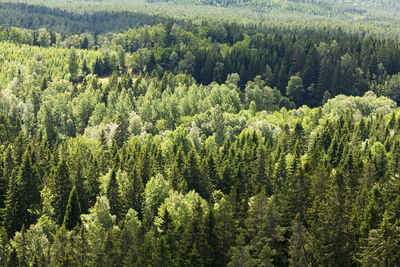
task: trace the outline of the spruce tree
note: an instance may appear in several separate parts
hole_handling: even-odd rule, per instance
[[[88,189],[89,189],[87,181],[84,176],[84,169],[81,159],[78,159],[76,163],[75,162],[75,166],[74,170],[71,175],[73,178],[73,183],[76,188],[81,209],[81,210],[86,212],[90,208],[89,203],[88,196],[89,194]]]
[[[6,228],[8,236],[11,238],[14,234],[15,232],[20,230],[21,225],[19,223],[18,212],[17,214],[20,203],[20,200],[17,193],[17,185],[15,177],[10,177],[6,200],[5,203],[5,207],[3,217],[4,227]]]
[[[208,177],[203,176],[200,170],[198,156],[194,149],[192,149],[189,153],[185,168],[184,174],[187,184],[188,188],[186,189],[189,191],[194,190],[198,193],[205,199],[209,199],[210,195],[209,190],[209,182],[205,179]]]
[[[174,158],[174,162],[173,160],[172,165],[170,168],[169,175],[169,179],[171,183],[172,188],[177,191],[182,193],[187,191],[187,183],[186,181],[183,173],[185,164],[184,154],[181,147],[179,147]]]
[[[141,178],[137,173],[135,166],[132,170],[131,174],[129,175],[130,179],[130,183],[125,190],[127,190],[126,196],[127,198],[127,202],[130,208],[133,208],[138,213],[139,219],[142,219],[143,215],[142,208],[143,208],[144,200],[144,186]]]
[[[127,121],[121,114],[118,118],[118,125],[116,131],[115,129],[114,139],[119,149],[120,148],[121,148],[128,137],[129,133],[128,130],[128,126],[129,126]]]
[[[216,266],[225,266],[230,261],[229,257],[229,253],[230,247],[234,244],[236,236],[237,228],[237,221],[235,220],[232,205],[227,198],[223,197],[215,211],[215,232],[217,237],[218,243],[217,247],[215,249]]]
[[[245,227],[247,230],[247,234],[249,241],[249,249],[253,259],[254,259],[257,264],[261,264],[264,262],[272,261],[276,265],[285,265],[287,260],[282,250],[284,241],[283,233],[283,229],[280,224],[281,220],[281,215],[280,215],[277,207],[279,202],[273,197],[267,197],[264,189],[248,201],[250,206],[247,218],[245,222]],[[274,256],[267,251],[275,251]]]
[[[251,257],[249,249],[250,248],[246,245],[244,232],[242,230],[238,236],[236,240],[236,246],[232,247],[231,251],[232,257],[231,255],[231,260],[228,264],[227,266],[230,267],[242,266],[243,267],[258,266],[255,260]],[[262,266],[273,266],[271,261],[265,261]]]
[[[300,214],[297,214],[292,224],[292,234],[289,242],[289,246],[290,266],[308,266],[309,264],[308,253],[306,247],[306,240],[305,229],[300,218]]]
[[[209,206],[208,212],[207,216],[205,220],[205,224],[204,229],[206,237],[206,252],[207,258],[205,263],[209,266],[217,266],[216,250],[218,243],[218,241],[215,228],[216,221],[215,220],[214,214],[214,210],[212,206]]]
[[[70,178],[69,171],[66,161],[62,158],[56,168],[53,172],[52,179],[52,192],[54,197],[53,199],[53,203],[55,218],[56,222],[60,225],[63,223],[65,213],[68,202],[69,197],[72,187],[72,182]]]
[[[89,165],[86,171],[86,177],[87,185],[88,189],[86,199],[87,197],[88,205],[88,209],[94,206],[96,202],[96,199],[100,192],[100,186],[99,177],[101,172],[102,172],[101,168],[98,163],[98,160],[91,155],[89,162]],[[83,208],[82,212],[85,213],[88,211],[84,209]]]
[[[190,220],[186,226],[180,242],[180,257],[179,257],[181,261],[179,265],[184,266],[204,266],[207,259],[206,251],[207,252],[205,232],[204,233],[203,211],[199,200],[195,205],[192,216]]]
[[[78,70],[79,67],[78,62],[78,58],[75,50],[73,48],[70,52],[68,59],[68,69],[70,73],[70,80],[73,82],[75,82],[77,78]]]
[[[111,214],[116,216],[118,222],[121,218],[122,220],[123,206],[122,200],[121,198],[119,186],[116,177],[116,170],[112,169],[110,176],[110,179],[107,188],[107,197],[109,201],[110,208],[110,212]]]
[[[70,193],[68,203],[67,205],[63,223],[65,226],[66,230],[71,230],[77,226],[80,222],[80,220],[81,210],[78,196],[77,191],[75,186],[74,185]]]
[[[15,232],[20,230],[23,224],[27,226],[35,222],[35,214],[32,212],[37,209],[40,203],[39,183],[35,168],[31,164],[30,152],[28,149],[24,154],[21,166],[17,176],[11,178],[6,201],[4,219],[8,234],[10,238]]]
[[[8,181],[9,178],[4,176],[4,163],[2,155],[0,153],[0,209],[2,209],[4,208],[6,193],[7,193]]]
[[[167,208],[164,205],[164,209],[161,213],[160,218],[162,219],[162,223],[159,225],[157,233],[156,257],[161,267],[162,266],[175,266],[180,261],[180,256],[178,261],[176,256],[178,247],[178,241],[176,229],[174,222],[172,220],[171,214],[169,213]]]
[[[390,216],[389,212],[385,212],[379,229],[375,229],[370,232],[367,246],[363,250],[361,254],[361,259],[360,261],[362,266],[400,266],[400,258],[399,254],[400,244],[400,228],[399,219],[393,220],[394,218]]]
[[[6,229],[2,226],[0,228],[0,265],[2,266],[6,266],[8,257],[10,250],[10,244]]]

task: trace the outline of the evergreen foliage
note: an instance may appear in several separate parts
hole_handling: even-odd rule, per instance
[[[397,106],[400,100],[400,48],[397,30],[398,19],[393,15],[400,7],[395,1],[268,1],[189,1],[173,0],[168,3],[156,3],[118,0],[94,2],[39,1],[28,3],[0,3],[0,111],[0,266],[399,266],[400,224],[400,110]]]

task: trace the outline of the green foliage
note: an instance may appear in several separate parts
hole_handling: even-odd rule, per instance
[[[115,169],[114,168],[111,172],[110,177],[109,183],[108,183],[106,195],[110,205],[110,213],[116,216],[118,222],[121,219],[123,211],[123,204],[121,198],[119,186],[117,182]]]
[[[158,213],[157,211],[159,207],[169,195],[170,186],[168,182],[164,178],[160,173],[154,177],[152,177],[146,185],[144,193],[145,200],[143,209],[144,217],[145,222],[149,224],[154,218]]]
[[[31,155],[30,151],[26,149],[17,177],[11,177],[5,205],[4,220],[9,238],[13,236],[15,232],[21,230],[22,226],[24,225],[28,226],[35,222],[35,216],[34,211],[38,206],[40,202],[39,185],[39,181],[35,167],[36,166],[32,166]]]
[[[71,191],[69,197],[68,203],[67,205],[65,214],[63,224],[67,230],[71,230],[79,224],[80,220],[81,210],[77,192],[75,186],[74,186]]]
[[[399,238],[400,110],[396,107],[399,100],[400,47],[393,31],[398,18],[388,19],[388,6],[394,12],[400,7],[395,3],[357,0],[351,3],[324,1],[174,1],[155,5],[145,2],[114,0],[93,3],[87,2],[39,1],[35,4],[0,3],[0,40],[0,203],[2,223],[0,230],[0,265],[9,266],[328,266],[397,266]],[[318,20],[303,18],[304,14],[318,16]],[[371,25],[364,28],[359,25],[366,22]],[[13,24],[32,29],[14,28]]]
[[[61,159],[55,170],[52,175],[52,181],[51,179],[52,186],[53,202],[55,220],[60,226],[64,219],[65,214],[68,201],[72,187],[72,183],[70,178],[68,165],[65,159]]]
[[[300,105],[303,102],[305,91],[303,87],[303,81],[301,78],[301,77],[296,76],[292,76],[290,79],[286,88],[286,93],[290,100],[294,102],[296,105]]]

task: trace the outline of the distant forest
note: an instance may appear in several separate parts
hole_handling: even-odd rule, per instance
[[[172,7],[161,14],[155,4],[138,1],[49,1],[43,4],[38,0],[25,3],[0,2],[0,266],[387,266],[400,266],[400,47],[394,30],[396,17],[386,33],[387,14],[396,4],[361,1],[352,4],[335,1],[283,1],[213,2],[178,1],[158,4]],[[261,22],[262,16],[251,19],[250,14],[266,13],[269,6],[285,17]],[[359,16],[362,23],[351,26],[316,18],[325,13],[345,23]],[[373,19],[372,14],[382,14],[382,24]],[[315,12],[310,25],[304,13]],[[250,8],[261,6],[265,7],[258,13]],[[363,19],[368,18],[374,21],[370,26]]]

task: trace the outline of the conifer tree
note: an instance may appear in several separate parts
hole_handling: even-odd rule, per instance
[[[164,205],[164,209],[161,213],[160,218],[162,219],[162,223],[158,227],[156,234],[157,234],[157,243],[156,247],[157,251],[156,254],[156,258],[161,266],[173,266],[177,265],[180,258],[173,256],[176,254],[178,247],[178,239],[176,236],[176,227],[168,210]]]
[[[209,194],[209,183],[206,179],[201,173],[200,169],[199,168],[199,162],[197,154],[193,148],[189,153],[185,168],[184,174],[187,184],[187,190],[189,191],[194,190],[202,196],[203,198],[208,199],[210,195]]]
[[[6,266],[9,253],[10,253],[10,243],[8,238],[6,229],[2,226],[0,228],[0,263],[2,266]]]
[[[118,126],[116,130],[115,131],[114,139],[119,149],[120,148],[121,148],[128,137],[128,123],[125,118],[121,115],[118,118]]]
[[[266,152],[265,148],[263,144],[259,144],[257,148],[257,156],[255,162],[255,167],[254,165],[255,171],[251,180],[253,190],[257,188],[258,185],[264,186],[266,190],[266,194],[270,195],[273,191],[272,184],[270,177],[268,177],[266,167]]]
[[[217,266],[225,266],[230,261],[228,252],[230,248],[234,244],[236,236],[237,227],[237,223],[234,218],[234,214],[232,206],[228,199],[224,197],[221,200],[215,212],[215,232],[217,237],[218,243],[217,247],[215,249],[215,256],[217,260]]]
[[[75,186],[74,185],[70,193],[68,203],[67,205],[63,223],[65,226],[66,230],[71,230],[77,226],[80,222],[80,220],[81,210],[78,196],[77,191]]]
[[[290,243],[289,247],[290,265],[293,266],[308,266],[309,264],[308,254],[306,246],[306,236],[305,229],[300,218],[300,214],[297,214],[292,224],[292,234],[289,243]]]
[[[88,208],[93,207],[96,202],[96,199],[100,192],[100,183],[98,178],[99,178],[101,171],[101,169],[98,163],[98,160],[91,155],[89,162],[90,162],[88,167],[86,171],[86,177],[88,190],[87,195],[88,204]],[[83,209],[82,211],[84,214],[87,210]]]
[[[181,147],[179,147],[174,158],[174,160],[171,167],[170,168],[169,175],[169,179],[171,183],[172,188],[182,193],[187,191],[187,183],[184,176],[183,172],[185,168],[185,163],[184,154]]]
[[[111,214],[116,216],[118,222],[121,218],[122,220],[123,208],[123,203],[121,198],[119,186],[116,177],[116,170],[112,169],[110,176],[110,179],[107,188],[107,198],[109,201],[110,208],[110,212]]]
[[[308,52],[306,59],[305,66],[302,75],[303,80],[304,88],[309,88],[307,87],[311,85],[311,83],[317,83],[320,69],[320,58],[317,50],[313,45]]]
[[[19,266],[18,256],[15,248],[14,247],[10,254],[7,261],[7,265],[5,266],[9,267],[12,267]]]
[[[82,164],[82,160],[78,159],[75,165],[75,169],[72,173],[74,174],[70,175],[73,177],[73,183],[76,189],[78,196],[80,206],[82,211],[86,211],[89,209],[88,192],[88,186],[87,181],[84,176],[84,170]]]
[[[21,228],[23,224],[28,226],[35,222],[35,214],[32,212],[37,209],[40,202],[39,183],[35,168],[31,164],[30,153],[28,149],[24,154],[22,164],[19,170],[17,177],[11,177],[9,188],[7,194],[7,198],[5,206],[5,212],[4,219],[7,232],[10,238],[17,230],[18,232]]]
[[[72,82],[75,82],[77,78],[78,70],[79,66],[78,64],[78,60],[76,52],[74,49],[72,49],[69,55],[68,62],[68,69],[70,73],[71,77],[72,78],[70,78]]]
[[[138,174],[142,179],[143,184],[147,184],[147,183],[152,175],[151,170],[151,160],[149,151],[147,146],[143,146],[140,151],[138,162],[136,163],[137,165],[137,172]]]
[[[372,230],[369,235],[368,242],[367,246],[363,250],[361,254],[361,266],[398,266],[400,263],[399,251],[400,245],[400,227],[398,219],[393,222],[394,217],[392,219],[388,212],[384,212],[383,219],[379,228]]]
[[[192,216],[190,220],[186,226],[180,242],[180,261],[179,265],[184,266],[189,266],[193,265],[198,266],[204,266],[207,259],[206,251],[207,251],[205,234],[204,230],[203,215],[203,211],[199,200],[195,205]]]
[[[257,266],[257,264],[253,258],[251,257],[248,246],[246,246],[245,237],[243,230],[237,237],[236,242],[236,246],[232,247],[231,251],[232,257],[231,255],[231,260],[228,264],[227,266],[230,267],[234,267],[239,266],[244,267]],[[273,266],[272,263],[267,261],[268,262],[263,262],[263,266]]]
[[[315,201],[321,207],[317,208],[313,207],[317,212],[316,221],[311,223],[311,231],[312,236],[308,244],[312,249],[311,253],[312,253],[316,264],[329,265],[334,264],[347,265],[351,263],[349,246],[351,246],[350,239],[352,235],[351,229],[349,223],[349,209],[347,200],[346,183],[345,185],[346,180],[343,172],[339,170],[333,172],[330,178],[329,186],[322,202],[318,197]]]
[[[123,226],[121,232],[119,236],[119,245],[122,259],[125,259],[128,255],[130,248],[135,245],[135,243],[139,242],[139,232],[141,229],[141,222],[138,217],[138,213],[133,209],[129,209],[125,217],[123,222]]]
[[[81,225],[76,228],[76,232],[74,232],[73,239],[73,244],[72,248],[73,254],[73,260],[77,265],[82,266],[86,264],[87,260],[88,245],[86,233],[84,225]]]
[[[207,258],[205,264],[209,266],[216,266],[217,264],[216,251],[218,245],[218,241],[215,228],[216,221],[215,220],[214,214],[214,210],[212,206],[210,206],[205,221],[204,229],[206,237],[206,252]]]
[[[144,199],[144,186],[141,178],[137,173],[135,166],[132,170],[131,174],[129,175],[130,179],[130,183],[128,186],[126,194],[128,206],[138,212],[139,219],[143,219],[142,207],[143,209]]]
[[[54,197],[53,200],[53,204],[55,217],[57,224],[61,225],[64,219],[66,209],[68,202],[69,197],[72,187],[72,182],[70,178],[69,171],[66,161],[62,158],[52,175],[52,192]]]
[[[280,215],[276,206],[277,201],[272,197],[268,198],[263,188],[260,193],[251,198],[249,202],[250,207],[248,216],[245,222],[245,224],[247,231],[247,235],[250,241],[249,244],[249,250],[252,257],[257,264],[261,264],[264,262],[272,261],[276,265],[285,264],[286,260],[282,252],[282,244],[284,243],[283,230],[280,224]]]

